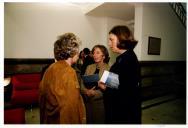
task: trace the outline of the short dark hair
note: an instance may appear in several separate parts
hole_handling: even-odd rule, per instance
[[[88,48],[84,48],[83,51],[85,55],[89,55],[90,53],[90,49]]]
[[[55,58],[57,61],[60,60],[65,60],[69,58],[69,57],[73,57],[78,52],[79,44],[81,43],[79,39],[72,33],[66,33],[64,34],[60,36],[59,36],[58,40],[54,43],[54,54]]]
[[[135,45],[136,47],[137,42],[136,39],[135,41],[132,33],[128,27],[127,26],[119,25],[114,27],[110,30],[109,34],[113,34],[116,35],[119,41],[119,43],[117,45],[118,48],[123,49],[134,49]]]
[[[105,58],[104,61],[103,59],[104,63],[108,63],[110,59],[108,50],[107,49],[104,45],[95,45],[92,49],[92,54],[93,54],[95,49],[98,48],[101,50],[105,57]]]

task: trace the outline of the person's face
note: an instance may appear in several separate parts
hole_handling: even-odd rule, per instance
[[[85,57],[84,56],[84,52],[82,50],[81,54],[81,58]]]
[[[104,61],[103,60],[105,59],[105,57],[103,53],[100,48],[95,48],[93,52],[93,56],[95,63],[99,63]]]
[[[119,49],[118,47],[117,49],[117,44],[119,41],[116,35],[112,34],[109,34],[109,43],[108,44],[112,51],[116,53],[118,53]]]

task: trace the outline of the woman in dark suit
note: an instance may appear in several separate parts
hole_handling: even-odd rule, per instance
[[[120,54],[116,59],[116,61],[112,66],[110,69],[110,72],[113,72],[119,75],[119,88],[115,89],[107,87],[104,83],[99,82],[99,86],[104,92],[104,102],[106,114],[105,116],[106,118],[106,123],[115,124],[140,124],[141,122],[141,106],[140,85],[139,86],[140,79],[140,68],[138,60],[136,55],[133,50],[137,43],[137,41],[135,41],[133,36],[131,32],[127,26],[115,26],[109,33],[109,46],[114,53],[116,53]]]

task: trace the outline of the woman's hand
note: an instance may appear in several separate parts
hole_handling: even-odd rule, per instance
[[[98,87],[103,90],[106,90],[106,87],[105,83],[104,83],[100,81],[98,81]]]
[[[93,88],[89,89],[85,89],[84,92],[88,97],[91,97],[96,95],[95,86]]]

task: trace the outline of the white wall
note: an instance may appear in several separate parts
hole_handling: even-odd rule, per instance
[[[186,30],[181,23],[171,8],[168,3],[162,3],[164,4],[156,3],[154,4],[144,4],[143,7],[143,15],[141,23],[142,23],[142,31],[141,52],[140,60],[150,60],[154,61],[158,60],[163,61],[171,61],[186,60]],[[160,55],[149,55],[147,54],[148,50],[148,37],[150,36],[157,37],[161,38],[161,51]]]
[[[137,55],[138,59],[141,60],[141,55],[142,39],[142,31],[143,27],[142,29],[143,23],[143,18],[142,20],[143,16],[143,5],[141,4],[136,4],[135,7],[135,15],[134,30],[134,34],[135,40],[139,41],[138,42],[137,45],[134,50]]]
[[[5,31],[4,33],[5,37],[4,54],[5,58],[53,58],[53,45],[58,36],[66,32],[72,32],[76,34],[82,40],[82,44],[80,48],[81,50],[85,47],[89,47],[90,49],[96,44],[100,43],[106,45],[106,26],[104,25],[106,21],[105,18],[100,18],[88,16],[85,16],[80,8],[72,4],[55,4],[49,3],[51,4],[41,3],[43,4],[37,3],[5,3]]]
[[[82,10],[78,7],[74,5],[70,4],[58,4],[58,5],[50,3],[51,4],[28,3],[30,4],[22,3],[6,3],[5,6],[5,58],[53,58],[53,45],[55,41],[57,36],[63,33],[68,32],[72,32],[79,36],[82,41],[81,50],[85,47],[92,49],[93,46],[97,44],[102,44],[106,46],[109,50],[110,56],[111,57],[110,64],[112,64],[115,60],[116,54],[112,53],[108,47],[108,33],[112,28],[113,26],[118,25],[127,25],[127,22],[122,20],[106,17],[97,17],[85,15]]]
[[[36,4],[28,3],[5,3],[4,42],[4,54],[5,58],[53,58],[53,45],[58,35],[62,34],[66,32],[72,32],[76,34],[82,41],[81,50],[85,47],[89,47],[90,49],[96,44],[102,44],[108,47],[107,45],[108,41],[108,33],[111,28],[116,25],[124,24],[129,26],[128,21],[124,21],[112,18],[106,17],[96,17],[85,15],[82,10],[78,7],[72,4],[56,4],[34,3]],[[162,4],[153,3],[155,4],[140,4],[135,7],[135,22],[134,29],[132,28],[130,29],[134,30],[135,39],[139,41],[137,47],[136,45],[135,51],[139,59],[145,61],[152,60],[170,60],[168,61],[185,60],[186,58],[186,31],[185,29],[170,7],[168,3]],[[161,42],[161,55],[147,55],[148,45],[148,36],[160,37],[162,41]],[[109,50],[111,58],[111,62],[112,64],[115,60],[116,55]]]

